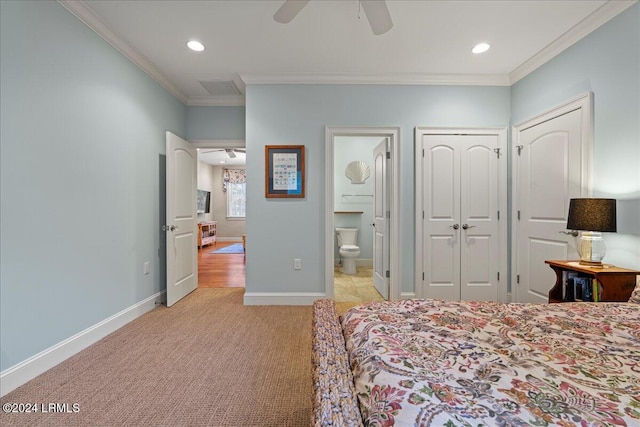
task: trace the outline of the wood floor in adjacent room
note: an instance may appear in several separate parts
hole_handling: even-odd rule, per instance
[[[217,242],[215,244],[205,246],[198,250],[198,288],[218,288],[245,287],[245,258],[244,254],[215,254],[211,252],[231,245],[235,243],[242,243],[241,241]]]

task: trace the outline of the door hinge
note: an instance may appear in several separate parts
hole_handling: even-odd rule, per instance
[[[497,220],[500,220],[500,211],[497,211]]]
[[[516,146],[519,157],[521,154],[522,149],[523,151],[524,146],[522,145],[518,145]]]
[[[386,211],[386,218],[389,219],[390,217],[390,211]]]
[[[425,214],[423,209],[422,214],[422,218],[424,219],[425,218]]]
[[[425,151],[426,150],[422,149],[422,157],[426,156],[425,155]]]
[[[391,154],[388,150],[386,153],[386,158],[389,159],[391,158]]]
[[[521,276],[517,275],[517,282],[519,285],[520,281],[520,277]]]
[[[425,278],[425,274],[423,271],[422,275],[422,279],[424,282]]]
[[[521,213],[519,209],[517,212],[517,219],[520,220],[521,218]]]
[[[501,150],[501,148],[495,148],[493,151],[497,154],[497,158],[500,158]]]
[[[497,280],[500,281],[500,272],[497,272]]]
[[[388,270],[386,270],[385,275],[386,278],[390,278],[390,271]]]

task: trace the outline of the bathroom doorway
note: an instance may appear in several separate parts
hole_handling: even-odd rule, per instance
[[[399,254],[397,212],[398,128],[340,128],[328,127],[326,131],[326,260],[326,296],[335,299],[338,304],[352,304],[389,299],[399,299],[400,293],[398,281]],[[374,151],[385,146],[384,154],[374,159]],[[377,275],[378,290],[374,285],[374,265]],[[336,230],[340,230],[341,241],[342,247],[338,245],[338,234]],[[376,198],[379,202],[374,206]]]

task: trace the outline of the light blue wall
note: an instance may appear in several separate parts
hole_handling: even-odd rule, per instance
[[[606,235],[607,251],[606,262],[629,268],[640,269],[640,4],[636,4],[546,64],[512,86],[512,123],[516,124],[589,91],[594,92],[594,163],[593,167],[594,197],[609,197],[618,199],[618,233]]]
[[[324,226],[325,204],[324,174],[325,170],[325,126],[397,126],[401,127],[400,154],[400,173],[401,187],[400,202],[401,285],[404,292],[412,292],[414,287],[414,156],[413,131],[415,126],[471,127],[508,127],[510,115],[510,89],[506,87],[437,86],[300,85],[248,85],[246,100],[246,139],[248,152],[263,153],[265,145],[290,144],[302,144],[306,146],[307,179],[306,198],[278,200],[264,198],[264,155],[247,156],[247,234],[254,237],[247,250],[246,292],[325,292]],[[302,271],[293,271],[293,258],[302,258]]]
[[[187,133],[186,138],[191,141],[198,140],[245,140],[245,106],[215,106],[205,107],[191,106],[187,108],[186,125]]]
[[[0,6],[1,182],[0,344],[1,350],[0,370],[4,370],[166,288],[163,265],[158,253],[164,251],[159,229],[164,206],[164,178],[165,130],[184,136],[186,107],[56,2],[2,2]],[[151,261],[151,275],[143,275],[144,261]]]

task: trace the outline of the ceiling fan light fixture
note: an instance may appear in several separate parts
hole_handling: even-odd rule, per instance
[[[491,46],[488,43],[484,42],[483,42],[476,45],[472,48],[472,53],[477,54],[483,53],[489,50]]]
[[[187,42],[187,46],[192,50],[198,52],[204,51],[205,50],[205,46],[200,42],[196,40],[191,40]]]

